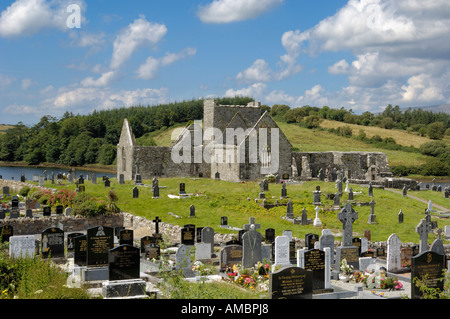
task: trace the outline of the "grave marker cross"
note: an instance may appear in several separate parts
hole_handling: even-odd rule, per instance
[[[346,204],[343,209],[339,212],[337,216],[339,221],[343,222],[343,241],[342,245],[345,247],[348,246],[352,246],[352,226],[354,222],[358,219],[358,212],[354,211],[351,204]]]
[[[159,234],[159,222],[161,222],[161,218],[160,220],[158,216],[152,221],[155,223],[155,233],[158,234]]]
[[[432,226],[430,222],[425,218],[421,220],[421,221],[416,227],[416,231],[419,235],[420,237],[420,244],[419,246],[420,254],[428,249],[428,245],[427,241],[428,239],[428,235],[432,230]]]
[[[249,230],[254,229],[254,230],[262,228],[260,224],[256,224],[255,222],[255,218],[254,217],[250,217],[249,220],[249,224],[244,224],[244,228],[245,230]],[[251,227],[254,226],[254,228]]]

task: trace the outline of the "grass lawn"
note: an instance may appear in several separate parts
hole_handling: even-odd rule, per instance
[[[181,178],[159,179],[160,191],[160,199],[152,199],[151,187],[139,187],[139,199],[133,199],[132,194],[133,185],[130,181],[123,185],[119,185],[115,179],[111,179],[111,186],[116,192],[118,196],[117,206],[123,211],[152,220],[158,215],[163,222],[181,226],[192,223],[199,227],[211,226],[218,233],[238,233],[218,227],[222,216],[228,216],[228,225],[240,228],[249,221],[249,217],[255,217],[257,223],[261,224],[260,232],[264,235],[264,230],[268,228],[274,228],[277,235],[281,235],[284,230],[292,230],[294,237],[302,238],[309,233],[321,234],[321,229],[311,225],[305,226],[295,225],[284,220],[280,217],[286,215],[286,206],[278,207],[268,210],[256,204],[254,200],[259,195],[259,185],[255,183],[234,183],[205,179]],[[400,194],[385,190],[374,188],[375,212],[378,224],[372,225],[367,223],[370,212],[370,206],[353,206],[359,215],[353,226],[354,236],[362,237],[365,230],[370,230],[372,235],[372,242],[379,241],[386,241],[392,233],[396,233],[403,242],[419,242],[419,236],[414,230],[424,216],[427,205],[411,198],[405,198]],[[303,207],[307,209],[308,218],[315,218],[315,212],[312,204],[313,192],[318,185],[322,189],[322,204],[326,206],[332,206],[333,202],[327,198],[326,193],[336,193],[335,183],[319,182],[307,182],[302,184],[290,184],[287,188],[289,197],[293,203],[295,216],[301,216]],[[319,215],[324,227],[332,230],[337,240],[341,240],[342,223],[337,220],[337,212],[327,212],[321,211]],[[99,184],[95,185],[87,181],[85,185],[87,194],[105,199],[110,188],[104,188],[99,178]],[[439,193],[423,191],[410,193],[427,199],[431,199],[438,204],[449,208],[449,202],[439,201],[437,197]],[[194,194],[190,199],[169,199],[168,194],[178,195],[179,185],[182,181],[186,184],[186,192]],[[269,202],[274,202],[281,194],[281,186],[276,184],[270,184],[266,197]],[[370,202],[366,187],[350,184],[355,192],[363,191],[361,195],[355,193],[355,201],[360,202]],[[445,225],[450,225],[450,219],[439,219],[434,215],[431,220],[438,220],[438,226],[443,229]],[[189,206],[193,204],[196,208],[196,219],[189,218]],[[398,214],[401,208],[404,214],[404,224],[398,224]],[[340,204],[347,200],[348,196],[345,192]],[[434,234],[429,235],[429,244],[435,239]],[[167,213],[174,213],[182,218],[177,218]],[[143,182],[151,186],[151,179]],[[74,184],[67,187],[74,190]]]

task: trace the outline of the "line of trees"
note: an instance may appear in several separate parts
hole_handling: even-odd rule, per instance
[[[25,162],[31,165],[36,165],[42,163],[53,163],[74,166],[81,166],[87,164],[95,164],[110,165],[114,163],[116,158],[116,149],[120,136],[124,118],[128,119],[136,138],[141,137],[148,133],[180,123],[184,123],[203,118],[203,100],[192,100],[153,106],[138,106],[108,110],[96,111],[88,115],[75,115],[68,111],[59,119],[49,115],[43,116],[37,124],[30,128],[20,122],[0,136],[0,161],[15,162]],[[219,104],[246,104],[254,100],[248,97],[218,99]]]
[[[305,106],[291,109],[288,105],[273,105],[271,109],[271,115],[289,123],[298,123],[306,127],[311,128],[318,127],[320,119],[325,119],[337,121],[349,124],[354,124],[366,126],[375,126],[387,129],[399,129],[417,133],[422,136],[427,136],[431,139],[442,139],[445,135],[450,136],[450,115],[442,112],[436,113],[419,109],[415,109],[409,108],[403,111],[397,106],[388,105],[382,113],[376,114],[369,112],[365,112],[360,115],[354,114],[352,110],[347,110],[343,108],[337,109],[333,109],[327,106],[321,108],[309,106]]]

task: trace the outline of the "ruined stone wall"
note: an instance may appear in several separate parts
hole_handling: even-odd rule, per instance
[[[299,171],[299,175],[301,175],[302,165],[302,157],[306,157],[308,160],[312,175],[313,178],[317,177],[320,169],[326,172],[326,170],[341,170],[346,177],[352,180],[372,180],[372,174],[368,174],[369,168],[372,167],[376,167],[376,169],[373,173],[375,178],[385,177],[390,175],[390,171],[387,157],[384,153],[372,152],[374,153],[366,152],[294,152],[293,155]]]
[[[199,177],[210,178],[211,170],[210,164],[204,162],[199,164],[194,162],[193,153],[193,148],[192,151],[191,163],[175,163],[172,159],[172,147],[141,147],[137,146],[134,150],[133,163],[139,163],[139,168],[142,179],[152,179],[155,175],[163,178],[176,177]],[[133,177],[135,173],[135,169],[133,170]]]

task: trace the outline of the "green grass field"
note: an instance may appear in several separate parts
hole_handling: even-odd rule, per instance
[[[219,233],[236,233],[219,227],[221,216],[228,216],[228,225],[240,228],[249,221],[249,217],[255,217],[257,223],[261,224],[260,232],[264,235],[264,230],[268,228],[274,228],[277,236],[282,234],[283,230],[292,230],[294,237],[303,238],[308,233],[321,234],[321,229],[311,225],[305,226],[295,225],[284,220],[280,217],[286,215],[286,206],[278,207],[268,210],[256,204],[254,200],[259,195],[259,185],[255,183],[235,183],[205,179],[179,178],[159,179],[160,188],[160,199],[152,199],[151,187],[139,187],[140,194],[138,199],[132,199],[132,190],[134,186],[130,181],[123,185],[119,185],[115,179],[111,179],[111,186],[118,195],[118,207],[123,211],[152,220],[158,215],[163,222],[181,226],[192,223],[199,227],[209,226]],[[403,242],[419,242],[419,237],[414,229],[423,217],[427,205],[411,198],[405,198],[400,194],[378,188],[374,189],[375,211],[378,224],[373,225],[367,223],[370,212],[370,206],[353,206],[360,216],[354,224],[354,236],[362,237],[365,230],[370,230],[372,235],[372,241],[386,241],[392,233],[396,233]],[[308,218],[315,218],[315,212],[312,203],[312,193],[317,186],[321,186],[323,207],[332,206],[333,202],[327,198],[326,193],[336,193],[335,183],[319,182],[308,182],[301,184],[288,184],[288,195],[294,205],[294,214],[300,217],[303,208],[307,208]],[[325,228],[331,229],[339,241],[342,230],[342,225],[337,219],[337,211],[331,212],[321,211],[319,216]],[[424,191],[414,195],[426,199],[430,198],[437,204],[450,208],[450,203],[444,199],[442,193]],[[101,198],[106,198],[109,188],[105,188],[101,183],[97,185],[86,182],[86,192],[90,195]],[[274,202],[281,194],[281,186],[276,184],[270,184],[269,192],[265,194],[268,202]],[[186,185],[186,191],[194,195],[188,199],[169,199],[168,194],[178,195],[179,185],[183,181]],[[358,185],[352,185],[355,192],[363,191],[361,195],[355,195],[355,201],[360,202],[370,202],[366,187]],[[432,220],[438,220],[438,226],[443,229],[445,225],[450,225],[450,219],[443,219],[434,214]],[[189,218],[189,206],[193,204],[196,208],[196,219]],[[398,224],[398,214],[401,208],[404,214],[404,224]],[[348,196],[345,192],[340,205],[346,202]],[[429,235],[429,244],[435,239],[434,234]],[[182,218],[176,218],[169,214],[169,211]],[[151,186],[151,180],[143,182]],[[74,184],[67,187],[74,190]],[[439,194],[443,200],[438,199]]]

